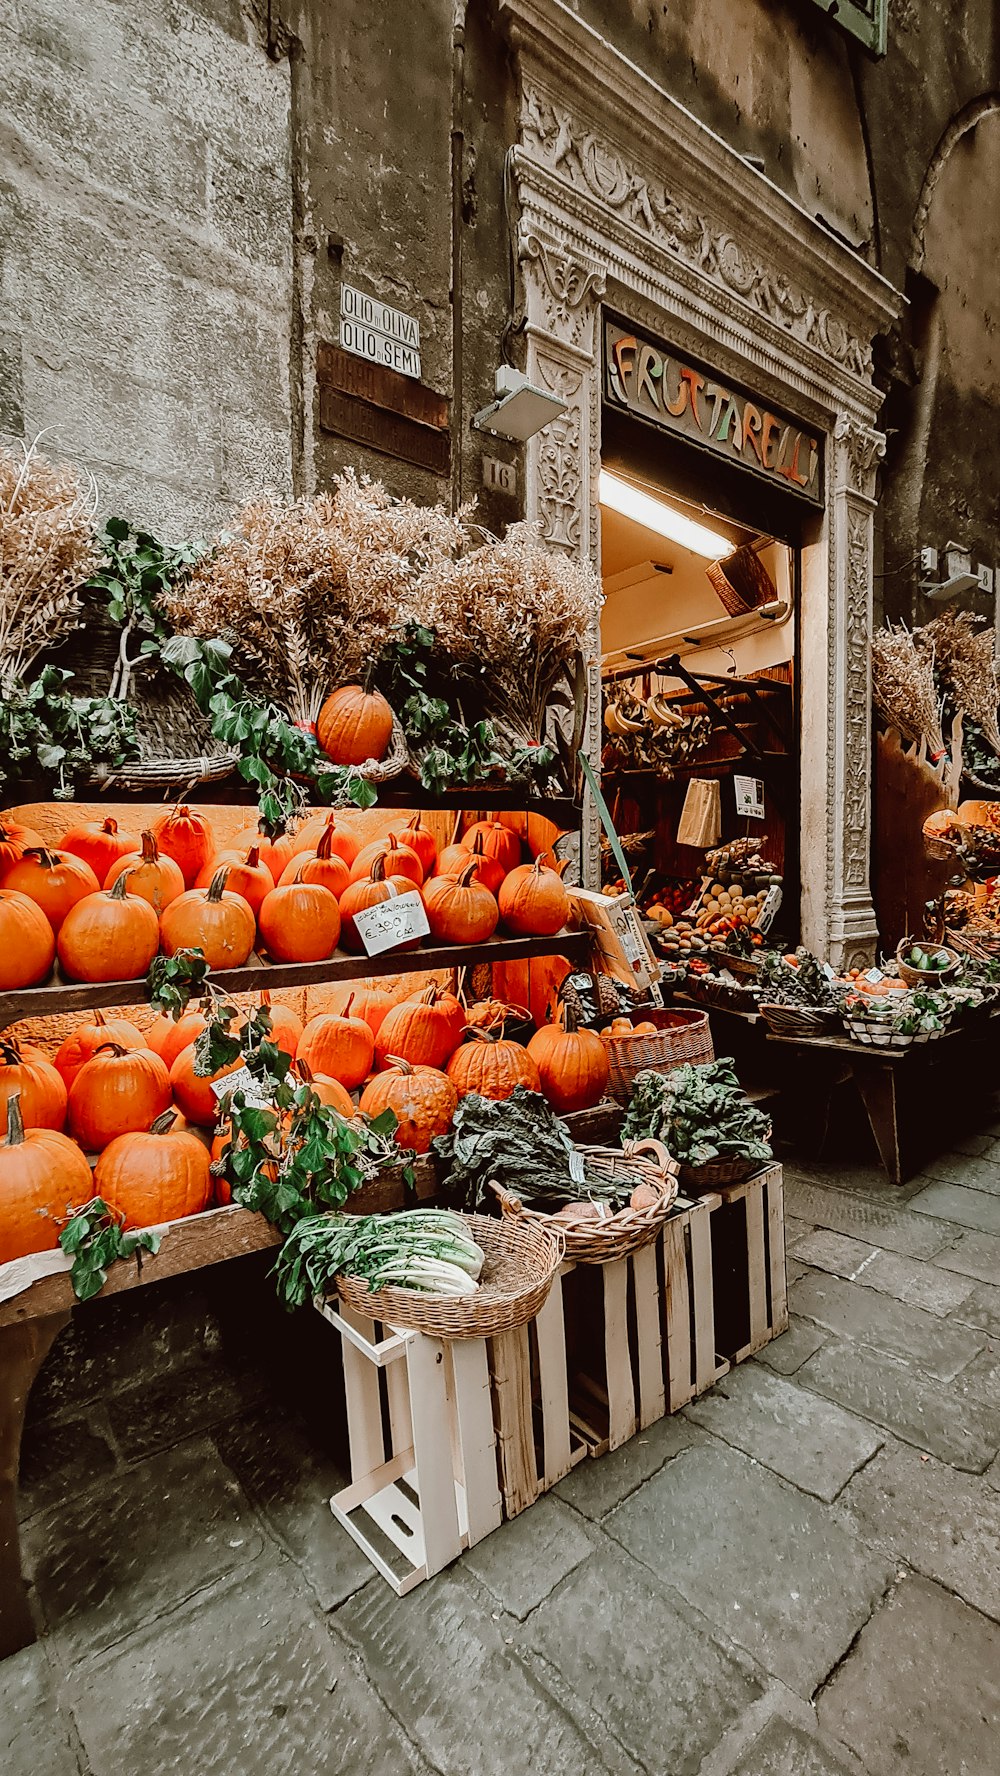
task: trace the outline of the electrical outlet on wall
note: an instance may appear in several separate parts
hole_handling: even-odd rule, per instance
[[[919,564],[920,572],[924,575],[937,574],[939,557],[937,548],[930,546],[925,546],[920,549],[919,556]]]

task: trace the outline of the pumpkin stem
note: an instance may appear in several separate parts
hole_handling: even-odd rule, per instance
[[[405,1075],[410,1076],[414,1071],[413,1066],[404,1058],[391,1055],[386,1055],[386,1060],[391,1066]]]
[[[7,1126],[6,1145],[13,1146],[22,1145],[25,1139],[25,1134],[20,1102],[20,1091],[13,1091],[7,1099]]]
[[[58,866],[59,858],[48,847],[40,846],[27,848],[23,856],[27,857],[36,858],[42,867],[48,870]]]
[[[206,897],[209,902],[216,903],[220,902],[224,893],[230,872],[228,866],[222,866],[213,876]]]
[[[352,991],[349,995],[345,1005],[343,1015],[345,1018],[349,1018],[351,1014],[351,1007],[354,1002],[355,995]]]
[[[324,827],[316,846],[316,858],[328,861],[332,855],[332,843],[334,832],[332,817]]]
[[[386,860],[384,852],[379,852],[374,858],[371,865],[369,879],[373,882],[379,882],[385,880],[386,876],[386,871],[385,864]]]
[[[107,1020],[103,1011],[99,1009],[95,1011],[94,1020],[96,1024],[103,1027],[106,1023]]]
[[[102,831],[110,836],[114,836],[118,831],[118,823],[113,817],[107,816],[103,823]]]
[[[461,869],[455,879],[456,886],[465,889],[469,889],[473,882],[473,878],[477,876],[480,865],[477,859],[473,858],[470,862]]]
[[[99,1046],[94,1052],[94,1059],[98,1055],[108,1053],[112,1054],[115,1058],[120,1058],[129,1052],[124,1046],[114,1041],[110,1041]]]
[[[315,1076],[311,1067],[305,1059],[297,1059],[295,1065],[300,1078],[307,1086],[313,1083]]]
[[[255,869],[259,866],[260,858],[259,847],[255,845],[248,849],[245,860],[248,867]]]
[[[128,879],[132,871],[124,869],[117,878],[108,893],[109,897],[117,901],[122,901],[126,898],[128,890]]]
[[[154,863],[158,861],[159,855],[156,839],[151,831],[145,829],[141,835],[141,841],[142,859],[144,863]]]
[[[20,1063],[22,1059],[21,1046],[15,1038],[0,1037],[0,1056],[6,1065],[15,1065]]]
[[[485,857],[486,855],[483,840],[483,835],[480,831],[476,836],[472,848],[473,853],[478,857]]]
[[[150,1132],[154,1134],[162,1134],[170,1132],[177,1120],[177,1113],[175,1109],[170,1108],[155,1119],[150,1127]]]

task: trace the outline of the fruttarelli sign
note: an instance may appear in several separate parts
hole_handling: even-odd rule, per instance
[[[420,378],[419,324],[416,319],[360,291],[348,284],[341,283],[340,344],[344,350],[408,376]]]

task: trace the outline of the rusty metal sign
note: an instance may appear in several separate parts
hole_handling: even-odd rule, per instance
[[[449,404],[448,398],[407,376],[352,355],[329,343],[321,343],[317,355],[320,428],[444,477],[450,470]]]

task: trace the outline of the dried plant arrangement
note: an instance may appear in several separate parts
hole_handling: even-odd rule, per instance
[[[947,610],[916,632],[915,640],[921,651],[929,655],[940,680],[956,707],[974,723],[993,752],[1000,757],[1000,727],[997,720],[1000,703],[1000,678],[995,659],[995,639],[993,627],[977,628],[983,620],[970,611]]]
[[[913,634],[903,625],[888,627],[874,636],[872,643],[872,682],[875,707],[888,725],[896,727],[909,740],[926,746],[932,763],[945,753],[941,722],[941,706],[935,682],[933,647],[918,646]]]
[[[77,590],[97,564],[94,525],[98,489],[91,478],[83,486],[72,468],[54,465],[39,453],[36,441],[18,452],[0,448],[0,689],[4,697],[12,697],[39,656],[62,640],[78,626],[81,605]]]

